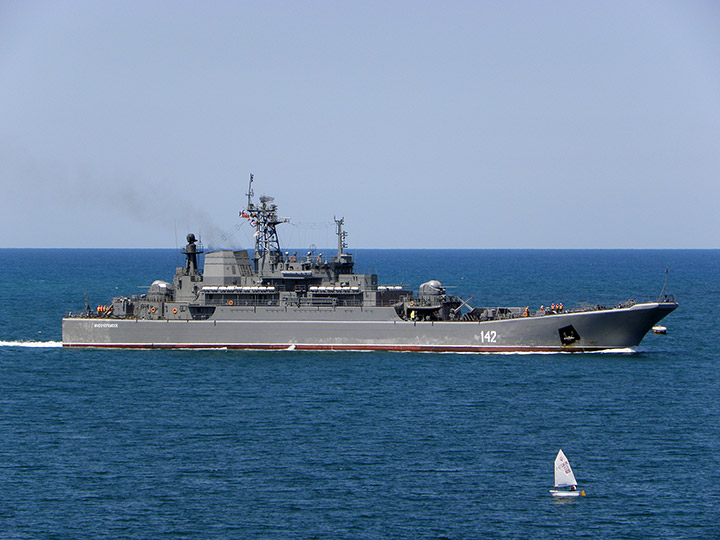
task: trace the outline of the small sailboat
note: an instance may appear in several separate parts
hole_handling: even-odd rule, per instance
[[[585,490],[577,491],[577,482],[569,462],[563,452],[559,449],[555,462],[555,471],[554,475],[555,481],[555,489],[551,489],[550,492],[554,497],[570,497],[585,496]]]

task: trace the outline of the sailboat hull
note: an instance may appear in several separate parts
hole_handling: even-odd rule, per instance
[[[576,497],[581,496],[582,492],[576,491],[551,490],[550,489],[550,493],[551,493],[553,497]]]

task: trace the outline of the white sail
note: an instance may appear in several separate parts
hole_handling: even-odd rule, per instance
[[[566,487],[577,484],[574,474],[568,461],[561,449],[559,451],[555,460],[555,487]]]

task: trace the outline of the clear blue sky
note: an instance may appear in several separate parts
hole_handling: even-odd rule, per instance
[[[345,216],[351,248],[720,248],[720,3],[707,1],[502,2],[498,1],[426,2],[251,1],[247,2],[23,2],[0,0],[0,247],[172,247],[191,230],[213,245],[251,247],[246,225],[236,232],[250,171],[256,175],[256,192],[274,195],[282,213],[300,223],[330,223],[334,214]],[[284,224],[286,243],[303,243],[308,229]]]

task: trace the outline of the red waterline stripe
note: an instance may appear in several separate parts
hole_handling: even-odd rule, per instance
[[[99,343],[93,344],[63,343],[63,347],[86,348],[113,348],[136,349],[231,349],[254,350],[280,350],[365,351],[418,352],[480,352],[484,353],[521,352],[589,352],[602,350],[608,347],[563,348],[559,347],[512,347],[452,346],[414,345],[327,345],[293,344],[284,345],[276,344],[117,344]]]

